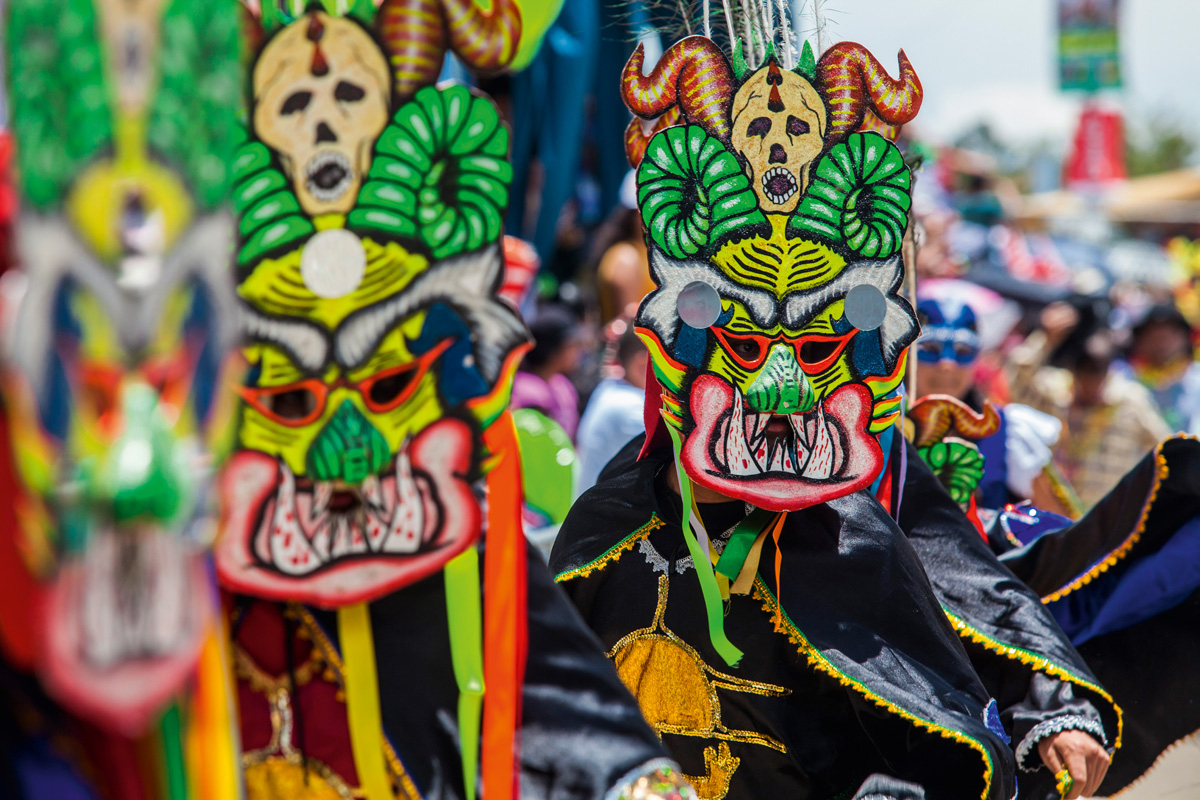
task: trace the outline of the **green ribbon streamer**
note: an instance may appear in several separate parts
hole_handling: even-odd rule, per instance
[[[170,800],[187,800],[188,794],[186,772],[182,742],[182,726],[178,704],[172,704],[161,717],[159,725],[163,751],[164,776],[166,785],[166,797]]]
[[[458,718],[461,757],[466,800],[475,800],[478,769],[484,686],[481,601],[478,550],[471,547],[447,563],[444,570],[448,620],[453,670],[459,691]]]
[[[702,550],[698,541],[691,529],[690,512],[693,506],[692,485],[683,468],[680,453],[682,445],[680,434],[668,423],[666,427],[672,439],[676,468],[681,492],[683,509],[681,525],[685,540],[699,579],[707,617],[710,639],[717,652],[729,666],[736,666],[744,654],[727,638],[724,628],[724,611],[719,589],[714,574],[709,554]]]
[[[761,533],[775,518],[776,513],[756,508],[736,526],[715,567],[717,572],[732,581],[737,579],[755,541]]]

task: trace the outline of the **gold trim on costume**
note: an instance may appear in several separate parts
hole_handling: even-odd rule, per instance
[[[593,572],[604,568],[617,559],[626,551],[631,549],[640,539],[644,539],[653,531],[666,524],[653,513],[651,519],[645,524],[631,533],[599,557],[592,561],[580,567],[562,572],[555,577],[555,582],[563,582],[580,577],[585,577]]]
[[[1162,482],[1167,478],[1169,469],[1162,451],[1167,442],[1177,439],[1198,439],[1196,436],[1179,434],[1159,443],[1155,449],[1156,473],[1151,489],[1144,504],[1135,529],[1121,544],[1103,559],[1066,585],[1052,593],[1043,597],[1042,602],[1048,604],[1056,601],[1087,584],[1125,557],[1142,536],[1149,513],[1157,495]]]
[[[761,576],[755,580],[754,596],[763,603],[763,608],[773,618],[776,631],[786,635],[813,667],[835,679],[840,683],[858,692],[871,701],[919,727],[935,732],[943,737],[969,746],[982,756],[985,766],[983,774],[983,789],[980,795],[981,800],[988,800],[994,768],[990,754],[982,744],[966,734],[923,719],[887,700],[856,680],[839,671],[819,649],[812,645],[795,625],[763,582]]]
[[[1043,657],[992,638],[968,624],[948,610],[943,609],[952,625],[961,636],[992,651],[1044,672],[1054,677],[1082,687],[1094,692],[1103,698],[1113,706],[1117,717],[1117,730],[1114,739],[1114,751],[1121,747],[1123,727],[1123,711],[1115,702],[1112,696],[1101,687],[1081,678]]]
[[[303,627],[321,651],[324,659],[330,667],[325,676],[327,680],[335,681],[344,690],[345,686],[343,677],[344,665],[338,652],[309,611],[301,605],[289,603],[289,610],[294,610]],[[401,800],[424,800],[407,772],[390,742],[385,737],[383,741],[385,757],[393,783]]]

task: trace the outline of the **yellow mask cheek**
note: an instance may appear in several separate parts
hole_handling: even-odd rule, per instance
[[[389,412],[377,413],[364,410],[364,414],[371,423],[384,437],[392,454],[397,453],[405,440],[415,438],[419,433],[442,417],[444,413],[437,396],[435,379],[432,372],[424,375],[415,393],[399,407]]]
[[[250,406],[243,405],[240,418],[239,445],[242,449],[258,451],[285,461],[294,474],[300,475],[305,473],[305,457],[312,442],[324,423],[324,418],[304,427],[291,427],[278,424]],[[325,417],[329,415],[328,408]]]

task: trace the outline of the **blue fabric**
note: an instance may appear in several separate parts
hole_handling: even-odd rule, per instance
[[[88,787],[70,764],[54,752],[46,740],[40,737],[28,740],[23,746],[11,754],[13,769],[23,797],[32,800],[51,798],[55,800],[98,800],[98,796]]]
[[[1006,450],[1007,422],[1002,409],[1000,415],[1000,427],[996,434],[982,439],[975,443],[985,460],[983,477],[978,488],[980,494],[979,503],[981,508],[998,509],[1002,508],[1008,503],[1009,495],[1007,485],[1007,455]]]
[[[506,224],[508,232],[532,242],[545,269],[553,261],[559,219],[563,208],[574,194],[583,139],[586,105],[594,81],[597,50],[601,34],[598,5],[590,0],[566,0],[559,17],[546,34],[542,47],[529,67],[512,78],[511,112],[514,125],[511,155],[514,175]],[[526,216],[525,202],[529,166],[536,156],[543,168],[543,183],[538,213],[531,236],[523,224]]]
[[[1155,553],[1132,564],[1118,580],[1094,581],[1072,592],[1062,599],[1049,605],[1050,610],[1076,646],[1096,637],[1135,625],[1179,604],[1200,587],[1200,517],[1196,517],[1185,524]]]

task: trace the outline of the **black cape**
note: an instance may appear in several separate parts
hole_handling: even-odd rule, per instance
[[[1200,514],[1200,442],[1182,435],[1162,442],[1080,521],[1044,534],[1026,546],[1003,552],[1000,560],[1039,596],[1075,641],[1082,656],[1125,711],[1123,742],[1099,793],[1109,796],[1137,780],[1172,743],[1200,729],[1200,599],[1200,553],[1195,536]],[[1008,538],[993,530],[990,540],[998,551],[1009,549]]]
[[[985,721],[991,699],[974,674],[961,643],[934,596],[915,552],[876,499],[862,492],[789,515],[780,540],[781,582],[774,581],[775,547],[767,540],[753,595],[729,598],[724,629],[745,655],[737,668],[727,666],[711,646],[699,585],[678,524],[678,498],[660,485],[660,474],[672,455],[662,448],[639,462],[610,465],[600,483],[581,497],[563,525],[551,556],[551,569],[598,635],[684,773],[696,779],[703,797],[758,798],[772,796],[827,798],[850,796],[870,774],[879,773],[922,785],[929,798],[1009,798],[1014,794],[1012,753]],[[741,503],[700,509],[715,536],[721,506],[730,506],[734,519],[741,516]]]
[[[519,734],[521,799],[590,800],[601,798],[630,773],[656,759],[666,759],[666,751],[644,721],[632,696],[619,681],[597,640],[549,576],[543,560],[531,547],[527,547],[528,656],[522,695],[522,724]],[[451,663],[444,582],[440,573],[370,604],[384,732],[422,797],[455,800],[464,796],[456,719],[458,692]],[[336,613],[310,608],[310,612],[334,646],[338,647]]]
[[[1035,743],[1051,733],[1070,728],[1087,731],[1112,750],[1121,740],[1122,716],[1109,691],[1096,678],[1038,595],[1003,565],[912,446],[896,436],[907,450],[904,459],[894,449],[889,467],[903,463],[903,494],[894,499],[899,525],[919,555],[939,601],[964,642],[976,671],[998,702],[1005,728],[1010,732],[1020,768],[1033,774],[1020,775],[1021,798],[1057,798],[1054,777],[1041,761]],[[1122,751],[1114,755],[1114,764],[1120,763],[1126,754]]]

